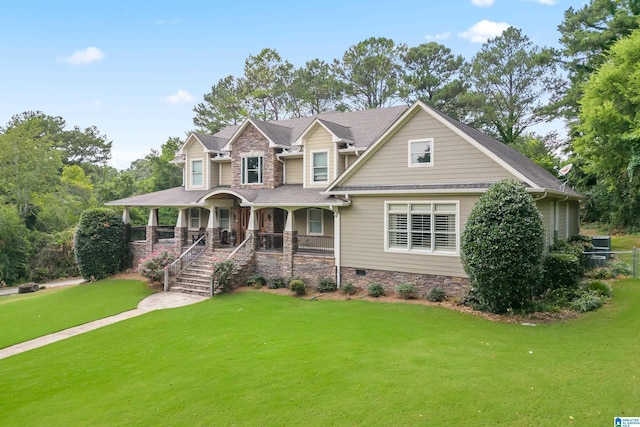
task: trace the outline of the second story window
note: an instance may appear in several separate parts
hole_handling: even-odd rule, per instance
[[[313,168],[312,177],[314,183],[321,182],[328,182],[328,152],[316,152],[312,153]]]
[[[428,138],[430,139],[409,140],[409,167],[432,166],[433,164],[433,138]]]
[[[191,185],[196,186],[203,186],[203,160],[193,160],[191,163]]]
[[[262,184],[263,182],[262,172],[263,168],[263,157],[242,157],[242,184]]]

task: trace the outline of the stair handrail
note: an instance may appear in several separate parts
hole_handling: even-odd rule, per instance
[[[253,251],[250,248],[252,247],[248,244],[252,241],[253,236],[249,235],[245,240],[236,247],[226,258],[226,260],[232,260],[240,264],[250,256]],[[210,282],[210,295],[213,296],[213,294],[218,287],[214,284],[214,278],[212,275]],[[243,257],[238,261],[235,259],[236,255],[242,250],[243,252]]]
[[[170,276],[174,277],[180,273],[198,258],[206,251],[206,245],[200,245],[200,242],[204,242],[205,236],[204,233],[172,263],[164,268],[164,292],[169,290]],[[196,247],[201,250],[198,252],[196,251]],[[186,259],[186,263],[182,264]]]

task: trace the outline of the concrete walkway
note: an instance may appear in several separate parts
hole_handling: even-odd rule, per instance
[[[0,350],[0,360],[11,356],[74,336],[100,328],[120,321],[139,316],[154,310],[173,308],[192,304],[200,302],[209,298],[204,297],[172,292],[161,292],[149,296],[142,300],[135,309],[112,316],[94,321],[18,344]]]

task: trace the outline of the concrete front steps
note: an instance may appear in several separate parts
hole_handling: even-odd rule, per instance
[[[175,279],[169,286],[169,290],[175,292],[179,292],[207,297],[211,297],[211,284],[210,280],[213,267],[213,260],[208,250],[204,254],[190,264],[187,268],[177,275]]]

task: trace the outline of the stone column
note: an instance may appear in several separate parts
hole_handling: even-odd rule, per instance
[[[288,278],[293,276],[293,260],[296,247],[295,243],[297,239],[296,233],[294,230],[294,210],[287,210],[287,216],[283,233],[283,241],[282,264],[281,273],[284,277]]]
[[[257,218],[254,207],[252,205],[246,232],[246,237],[253,237],[251,244],[252,244],[252,250],[255,251],[259,248],[259,243],[257,240],[257,230],[259,230],[257,222]],[[238,242],[239,245],[242,242]]]
[[[218,221],[216,210],[214,206],[208,207],[209,212],[209,216],[206,233],[206,243],[208,248],[212,250],[219,246],[220,240],[220,236],[219,219]]]
[[[176,251],[180,254],[190,246],[188,239],[188,231],[187,214],[188,210],[185,208],[180,208],[174,231],[174,238]]]
[[[158,225],[157,220],[157,208],[151,208],[149,215],[148,223],[146,227],[146,251],[148,256],[153,251],[154,245],[158,241],[157,232]]]

